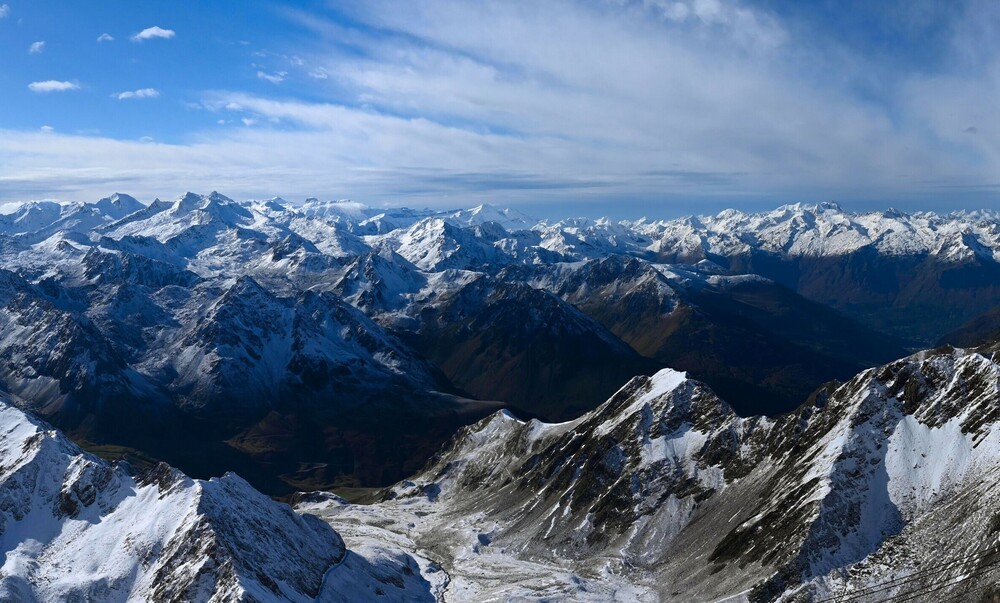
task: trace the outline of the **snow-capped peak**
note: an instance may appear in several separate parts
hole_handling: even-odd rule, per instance
[[[485,203],[467,210],[457,211],[448,216],[449,220],[459,225],[466,226],[474,226],[492,222],[497,223],[508,231],[529,230],[537,224],[538,220],[533,218],[522,212],[513,208],[502,208]]]
[[[253,490],[246,482],[233,474],[207,481],[193,480],[162,464],[135,478],[120,465],[111,465],[81,451],[62,435],[23,414],[0,395],[0,489],[7,501],[17,501],[0,510],[5,556],[0,598],[21,601],[90,600],[158,600],[219,601],[262,600],[311,601],[321,594],[325,574],[347,555],[342,539],[329,526],[313,518],[305,517]]]

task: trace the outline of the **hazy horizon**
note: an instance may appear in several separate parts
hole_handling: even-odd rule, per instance
[[[678,201],[667,204],[659,204],[640,201],[621,201],[610,205],[567,202],[555,202],[543,204],[524,203],[504,203],[492,200],[482,200],[473,204],[435,205],[401,202],[395,203],[366,204],[363,200],[311,195],[305,198],[290,198],[280,195],[239,198],[228,195],[225,191],[186,191],[175,195],[160,195],[153,198],[135,198],[146,205],[158,200],[171,202],[190,192],[206,195],[212,192],[218,192],[239,202],[279,198],[295,207],[311,199],[329,202],[358,203],[375,210],[410,209],[436,211],[445,211],[469,209],[483,204],[501,208],[512,208],[536,219],[553,220],[576,218],[609,218],[615,220],[636,220],[642,218],[653,220],[667,220],[690,216],[712,216],[726,210],[735,209],[747,213],[766,213],[793,204],[814,205],[831,202],[852,213],[860,213],[896,210],[911,214],[921,212],[933,212],[943,215],[959,211],[994,210],[987,203],[980,206],[964,204],[949,208],[941,204],[905,202],[894,204],[876,200],[856,200],[841,202],[832,199],[811,201],[745,200],[741,203],[699,200],[687,202]],[[33,202],[53,202],[65,205],[97,202],[99,198],[81,199],[41,198],[0,203],[0,215],[12,214],[25,204]],[[114,194],[131,194],[125,191],[117,191],[100,196],[104,198]]]

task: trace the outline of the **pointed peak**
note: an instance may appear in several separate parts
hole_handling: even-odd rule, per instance
[[[726,219],[740,217],[746,215],[739,210],[732,208],[727,209],[723,210],[716,215],[716,219]],[[791,207],[786,205],[778,208],[778,211],[785,211]]]
[[[230,289],[239,288],[253,289],[255,290],[266,291],[251,275],[242,275],[237,277]]]
[[[116,192],[109,196],[101,199],[94,204],[84,204],[92,209],[115,218],[120,218],[131,213],[143,209],[144,205],[132,196]]]
[[[266,289],[250,276],[246,275],[242,275],[234,280],[220,300],[226,303],[230,303],[234,301],[238,301],[242,303],[261,303],[261,297],[270,298],[275,297]]]
[[[212,201],[220,203],[235,203],[232,199],[216,191],[212,191],[207,197],[209,201]]]
[[[173,204],[173,209],[176,211],[189,211],[199,208],[203,203],[205,198],[201,195],[191,192],[187,192],[176,200]]]

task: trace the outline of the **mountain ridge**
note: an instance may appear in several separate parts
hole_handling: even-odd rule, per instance
[[[692,600],[795,601],[826,600],[848,592],[870,593],[879,600],[920,596],[932,592],[944,598],[989,587],[992,575],[976,564],[989,557],[996,528],[992,510],[981,502],[1000,480],[1000,417],[996,404],[1000,391],[1000,369],[989,351],[945,349],[924,352],[864,371],[844,384],[830,386],[796,411],[780,418],[739,417],[705,386],[672,369],[633,379],[595,411],[562,425],[521,420],[503,411],[461,431],[419,474],[384,492],[380,503],[369,509],[319,502],[299,505],[332,521],[374,522],[386,530],[404,529],[419,549],[438,559],[465,596],[544,596],[598,601],[623,591],[635,600]],[[941,529],[957,540],[941,541]]]
[[[20,279],[0,309],[0,321],[10,326],[0,383],[33,409],[88,444],[121,446],[174,463],[198,477],[212,472],[194,454],[164,458],[166,435],[127,428],[130,424],[163,426],[186,441],[211,444],[199,457],[231,461],[258,487],[279,495],[299,488],[390,484],[416,469],[454,430],[504,404],[548,420],[568,419],[599,406],[628,377],[672,365],[708,382],[744,415],[777,414],[793,408],[821,384],[902,355],[913,340],[895,338],[896,302],[921,298],[926,304],[899,306],[911,319],[930,314],[924,335],[992,299],[994,214],[851,214],[831,205],[786,207],[764,214],[727,213],[672,221],[534,220],[519,212],[485,205],[469,210],[373,209],[351,202],[236,201],[215,192],[145,205],[122,194],[84,205],[33,204],[3,219],[13,230],[0,236],[0,262]],[[664,264],[669,255],[683,256],[694,241],[704,251],[694,264]],[[885,306],[872,333],[871,300]],[[815,256],[830,250],[850,250],[851,256]],[[877,267],[893,278],[860,276]],[[63,219],[84,210],[93,221]],[[405,445],[385,446],[389,432]],[[901,289],[891,283],[904,277],[912,280]],[[734,240],[728,227],[746,231]]]

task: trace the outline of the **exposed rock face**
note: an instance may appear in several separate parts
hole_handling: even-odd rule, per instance
[[[641,354],[661,365],[687,371],[694,377],[709,383],[740,415],[779,414],[798,407],[819,384],[834,379],[848,379],[862,369],[906,355],[899,342],[865,328],[822,305],[804,299],[783,286],[754,275],[728,275],[710,261],[691,266],[655,264],[629,256],[614,255],[585,262],[506,268],[499,277],[549,290],[595,319]]]
[[[521,596],[602,600],[712,600],[736,593],[754,601],[818,599],[852,591],[871,599],[989,594],[998,528],[1000,437],[996,348],[935,350],[856,373],[899,353],[899,345],[814,302],[830,305],[875,329],[923,342],[1000,303],[1000,218],[995,214],[852,214],[830,204],[657,222],[539,221],[488,206],[466,211],[373,210],[351,203],[237,202],[213,192],[143,206],[123,194],[86,205],[29,204],[0,220],[0,503],[3,597],[19,600],[111,599],[196,600],[470,600]],[[129,446],[159,459],[169,455],[205,476],[227,465],[275,493],[361,481],[386,484],[412,472],[457,425],[475,422],[497,407],[467,396],[513,401],[534,415],[578,417],[567,423],[524,422],[501,412],[464,429],[421,473],[391,489],[381,503],[363,508],[320,494],[299,503],[343,527],[351,554],[329,527],[268,500],[236,476],[195,481],[161,464],[139,476],[82,453],[65,439],[5,403],[30,408],[91,441]],[[838,377],[790,415],[754,416],[794,405],[808,389]],[[996,320],[989,314],[960,333],[970,345]]]
[[[633,375],[656,371],[657,363],[640,355],[597,322],[551,293],[524,284],[483,277],[451,294],[442,295],[420,312],[420,328],[408,339],[430,360],[440,367],[455,385],[481,399],[498,399],[537,415],[555,419],[574,417],[590,409]]]
[[[380,525],[415,524],[404,533],[474,596],[497,595],[502,583],[488,579],[501,567],[536,568],[502,592],[529,593],[547,585],[549,595],[599,600],[623,589],[650,600],[712,600],[738,593],[751,601],[808,601],[869,588],[876,601],[920,594],[938,585],[943,596],[987,587],[994,576],[981,569],[997,539],[994,512],[1000,478],[1000,369],[990,353],[948,349],[921,354],[865,371],[841,386],[830,386],[796,412],[776,419],[738,417],[704,385],[671,370],[632,380],[600,408],[566,424],[523,422],[502,412],[462,431],[422,474],[389,490],[375,510],[321,504],[310,507],[337,521],[372,521],[376,516]]]

